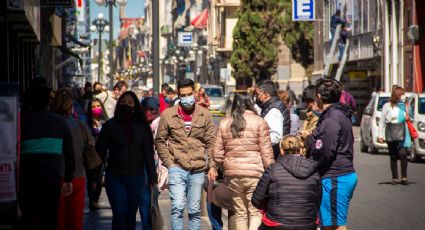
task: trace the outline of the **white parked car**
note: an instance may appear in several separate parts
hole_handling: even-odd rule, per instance
[[[413,100],[412,98],[412,105],[413,103],[415,107],[414,120],[414,125],[418,133],[418,138],[414,140],[415,146],[415,147],[410,153],[410,160],[413,161],[417,161],[421,160],[421,158],[425,156],[425,94],[417,94]]]
[[[371,99],[364,111],[363,114],[360,126],[361,130],[360,131],[361,136],[360,147],[361,152],[378,153],[379,150],[387,150],[388,148],[386,143],[381,143],[383,144],[377,142],[379,121],[381,117],[381,113],[382,111],[383,105],[389,101],[391,93],[387,93],[379,93],[373,94]],[[406,98],[412,98],[415,94],[406,92]]]

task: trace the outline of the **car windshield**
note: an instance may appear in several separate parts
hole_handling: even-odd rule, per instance
[[[382,108],[385,103],[389,101],[389,97],[379,97],[377,108],[378,111],[382,111]]]
[[[421,114],[425,114],[425,97],[420,97],[418,103],[419,103],[418,106],[418,113]]]
[[[218,88],[205,88],[206,94],[211,97],[222,97],[223,94],[222,89]]]

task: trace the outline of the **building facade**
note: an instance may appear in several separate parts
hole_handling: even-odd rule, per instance
[[[370,99],[371,94],[374,90],[383,89],[388,92],[394,84],[405,87],[406,91],[423,92],[423,80],[422,71],[424,51],[422,37],[414,37],[416,27],[420,31],[425,20],[416,13],[420,6],[425,5],[421,1],[381,0],[323,0],[317,1],[317,10],[319,19],[315,23],[315,59],[313,80],[321,76],[326,59],[329,54],[331,45],[330,22],[332,16],[339,8],[347,22],[346,26],[350,31],[350,41],[347,60],[341,80],[347,90],[352,93],[359,105],[359,113]],[[331,76],[335,75],[338,64],[338,50],[331,58]]]

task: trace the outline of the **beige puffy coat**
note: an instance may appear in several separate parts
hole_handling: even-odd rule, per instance
[[[269,128],[265,120],[251,111],[245,111],[244,115],[243,115],[246,121],[246,128],[242,133],[242,137],[233,139],[230,127],[233,120],[233,117],[228,117],[222,120],[220,123],[213,151],[213,159],[223,169],[226,176],[244,176],[260,178],[266,167],[270,164],[274,162],[273,153],[269,132]]]

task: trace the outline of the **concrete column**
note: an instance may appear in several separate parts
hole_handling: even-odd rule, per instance
[[[398,36],[397,17],[396,12],[397,14],[397,0],[392,0],[391,24],[391,36],[392,40],[391,47],[392,54],[391,55],[392,60],[391,61],[391,81],[392,85],[400,84],[398,80],[399,76],[399,70],[398,66],[399,62],[398,47],[398,40],[399,42]]]
[[[398,20],[399,22],[399,26],[398,30],[399,40],[399,67],[398,71],[399,71],[398,77],[398,81],[401,86],[405,88],[404,83],[405,73],[404,69],[405,64],[404,47],[404,35],[405,31],[407,32],[404,27],[404,0],[399,0],[399,8],[400,16]]]
[[[383,54],[384,60],[384,80],[383,85],[386,92],[390,92],[390,55],[390,32],[389,13],[388,4],[391,4],[390,0],[385,0],[384,5],[384,42],[383,46],[384,50]]]

